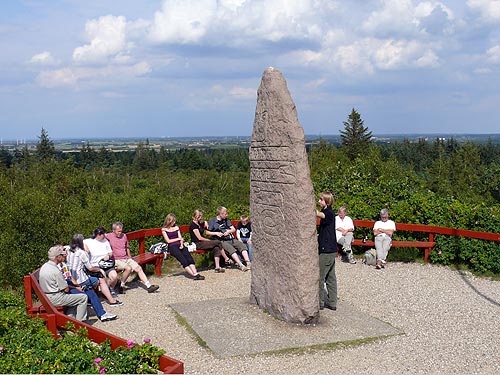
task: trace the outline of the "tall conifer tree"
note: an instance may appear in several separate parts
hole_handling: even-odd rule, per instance
[[[341,140],[342,144],[346,149],[347,154],[351,157],[354,158],[366,149],[372,142],[371,138],[373,133],[367,129],[369,128],[364,126],[364,122],[361,118],[360,114],[353,108],[351,113],[348,117],[348,121],[343,121],[344,129],[340,131]]]

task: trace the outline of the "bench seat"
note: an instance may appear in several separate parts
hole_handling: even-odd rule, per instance
[[[146,264],[153,264],[155,268],[155,271],[154,271],[157,276],[161,276],[162,272],[161,268],[163,263],[164,258],[164,254],[152,254],[152,253],[148,251],[149,252],[139,253],[139,254],[132,257],[136,262],[144,268]]]
[[[433,241],[413,241],[393,240],[391,246],[395,248],[424,248],[424,260],[427,264],[429,257],[430,253],[437,243]],[[374,240],[368,240],[364,241],[361,239],[354,239],[351,246],[374,247]]]

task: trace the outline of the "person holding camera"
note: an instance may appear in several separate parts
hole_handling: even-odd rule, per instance
[[[99,298],[93,288],[99,281],[95,277],[93,281],[89,276],[81,278],[82,281],[77,281],[73,276],[69,264],[76,265],[80,258],[80,254],[76,255],[74,251],[71,251],[71,246],[64,247],[65,252],[63,255],[64,260],[58,265],[62,273],[68,284],[70,294],[79,294],[83,293],[87,295],[88,299],[96,314],[99,320],[103,322],[113,320],[118,317],[114,314],[106,312]],[[76,276],[79,272],[74,272]],[[82,249],[81,251],[86,254]]]
[[[247,271],[251,269],[251,265],[246,245],[234,238],[236,230],[228,218],[227,208],[220,206],[217,209],[217,216],[208,221],[208,227],[206,233],[211,236],[215,240],[220,240],[223,248],[226,254],[231,257],[242,271]],[[238,255],[239,252],[247,265],[243,265],[243,264]]]
[[[70,245],[67,251],[67,262],[70,273],[78,285],[84,286],[88,289],[91,289],[99,287],[101,292],[107,300],[110,306],[119,306],[123,304],[122,302],[113,297],[106,281],[106,273],[99,267],[91,265],[89,255],[84,249],[84,238],[82,234],[78,233],[72,237]]]
[[[112,296],[116,298],[117,296],[117,291],[115,291],[115,287],[117,284],[119,279],[114,263],[112,250],[108,240],[106,238],[106,231],[104,227],[99,227],[95,229],[92,237],[84,240],[83,242],[85,250],[90,254],[90,264],[94,267],[98,267],[102,269],[109,280],[109,288]],[[123,292],[119,285],[118,287],[118,292]]]

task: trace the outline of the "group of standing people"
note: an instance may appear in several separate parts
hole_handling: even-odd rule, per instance
[[[321,192],[318,201],[321,210],[316,211],[316,215],[320,220],[318,231],[318,245],[319,257],[320,279],[319,291],[320,297],[320,310],[326,309],[336,310],[337,306],[337,284],[335,270],[335,260],[339,245],[342,245],[342,251],[346,261],[354,265],[356,261],[353,256],[351,245],[353,241],[354,224],[351,218],[347,214],[347,208],[341,205],[335,217],[332,207],[333,201],[333,196],[331,192]],[[392,243],[392,236],[396,229],[394,221],[390,220],[388,210],[384,208],[380,212],[380,220],[376,221],[373,228],[374,240],[376,251],[376,269],[381,269],[385,267],[386,259]]]

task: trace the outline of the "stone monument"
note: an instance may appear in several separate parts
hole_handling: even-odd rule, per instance
[[[280,320],[304,324],[317,322],[319,318],[319,274],[315,196],[311,181],[303,129],[299,123],[295,105],[288,90],[286,82],[279,70],[269,67],[264,71],[258,92],[254,124],[250,150],[250,211],[252,222],[252,239],[254,251],[250,301]]]

